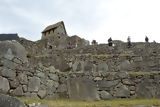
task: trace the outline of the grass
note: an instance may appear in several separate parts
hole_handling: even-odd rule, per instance
[[[17,98],[23,101],[28,104],[34,103],[38,103],[47,104],[50,106],[48,107],[104,107],[108,106],[115,107],[134,107],[136,105],[151,105],[151,104],[155,106],[160,106],[160,99],[123,99],[115,100],[99,101],[92,101],[88,102],[86,101],[73,101],[65,99],[57,100],[42,100],[38,99],[24,98]]]
[[[152,71],[150,72],[129,72],[127,73],[131,74],[144,75],[148,75],[153,74],[160,73],[160,71]]]
[[[160,73],[160,71],[156,71],[146,72],[139,72],[131,71],[126,73],[129,73],[127,74],[136,75],[147,75],[156,74]],[[116,75],[117,72],[107,72],[112,75]]]
[[[103,59],[104,58],[106,58],[113,57],[111,56],[115,54],[95,54],[91,56],[96,57]],[[119,57],[133,57],[138,56],[138,55],[126,53],[122,53],[117,56]]]
[[[37,57],[48,57],[50,55],[48,54],[38,54],[28,53],[27,57],[28,56],[32,56]]]
[[[92,55],[92,57],[97,57],[102,59],[107,57],[111,57],[111,54],[99,54],[95,55]]]
[[[138,55],[126,53],[122,53],[118,56],[122,57],[131,56],[138,56]]]

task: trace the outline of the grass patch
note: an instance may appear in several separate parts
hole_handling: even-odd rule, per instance
[[[95,57],[102,58],[102,59],[106,57],[111,57],[111,54],[98,54],[96,55],[92,55],[92,57]]]
[[[47,57],[51,55],[47,54],[38,54],[28,53],[27,56],[32,57],[32,56],[35,57]]]
[[[129,72],[127,73],[131,74],[144,75],[148,75],[153,74],[160,73],[160,71],[152,71],[150,72]]]
[[[146,72],[137,72],[133,71],[129,71],[126,73],[133,75],[147,75],[156,74],[160,73],[160,71],[156,71]],[[107,72],[112,75],[117,75],[115,74],[119,72],[117,72]]]
[[[155,106],[160,106],[160,99],[125,99],[115,100],[99,101],[89,101],[91,102],[83,101],[72,101],[67,99],[55,100],[41,100],[37,99],[25,98],[17,98],[23,101],[28,104],[35,103],[39,103],[37,102],[44,104],[48,104],[49,106],[50,107],[104,107],[108,106],[115,107],[134,107],[136,105],[149,105],[151,104]]]
[[[94,54],[96,55],[91,55],[93,56],[102,58],[107,57],[111,57],[115,55],[113,54]],[[138,56],[138,55],[127,53],[122,53],[117,56],[122,57],[133,57]]]
[[[118,56],[123,57],[132,57],[135,56],[133,57],[137,56],[138,56],[138,55],[126,53],[123,53]]]

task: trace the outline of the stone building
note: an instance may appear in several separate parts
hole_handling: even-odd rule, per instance
[[[64,23],[65,22],[61,21],[57,23],[49,26],[45,28],[42,32],[42,39],[43,39],[50,36],[61,35],[67,35],[67,34]]]

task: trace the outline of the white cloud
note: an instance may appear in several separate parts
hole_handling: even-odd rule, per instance
[[[159,3],[160,5],[160,1],[156,0],[115,0],[114,2],[110,2],[110,6],[108,7],[103,4],[102,7],[107,10],[108,10],[109,18],[110,19],[105,20],[103,27],[98,32],[98,33],[102,33],[102,36],[106,30],[106,32],[107,34],[113,37],[113,39],[118,39],[126,41],[127,36],[129,35],[131,36],[133,41],[144,41],[144,36],[147,35],[153,40],[156,39],[156,40],[160,40],[158,36],[156,35],[160,35],[160,33],[158,29],[160,26],[160,22],[159,17],[160,19],[160,14],[158,11],[160,10]],[[103,41],[103,39],[102,39],[98,41]]]
[[[41,32],[45,27],[58,21],[64,20],[68,34],[72,35],[75,34],[79,35],[82,37],[90,40],[95,39],[99,42],[107,42],[107,40],[110,36],[114,39],[118,39],[121,40],[126,41],[127,36],[131,36],[132,41],[144,41],[145,35],[149,36],[151,41],[155,40],[159,42],[160,40],[160,34],[159,30],[160,26],[160,11],[159,13],[160,7],[160,0],[98,0],[100,1],[94,0],[22,0],[0,0],[0,11],[1,15],[0,20],[0,33],[9,33],[16,32],[25,37],[32,40],[37,40],[41,38]]]

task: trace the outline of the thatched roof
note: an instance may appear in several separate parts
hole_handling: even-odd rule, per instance
[[[52,29],[56,29],[58,26],[62,25],[65,31],[65,34],[67,34],[64,23],[65,22],[61,21],[55,24],[51,25],[50,25],[43,30],[42,33],[44,33]]]

